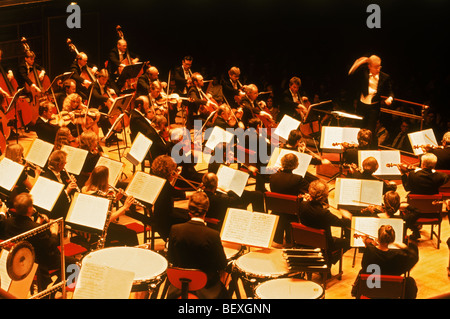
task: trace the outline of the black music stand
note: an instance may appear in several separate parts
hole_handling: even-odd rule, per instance
[[[125,114],[123,113],[119,115],[119,116],[113,124],[106,135],[103,137],[104,141],[106,141],[112,134],[117,133],[116,128],[119,124],[122,124],[122,134],[124,137],[125,141],[125,145],[124,147],[120,147],[119,141],[117,138],[116,145],[117,143],[117,148],[109,151],[112,152],[117,151],[119,156],[119,160],[121,161],[122,160],[122,156],[123,154],[119,151],[127,148],[125,134],[126,136],[125,128],[125,124],[123,118]]]
[[[138,63],[127,65],[123,67],[122,71],[116,81],[116,82],[120,88],[124,85],[127,80],[136,78],[139,74],[143,67],[144,62],[138,62]]]
[[[60,84],[63,84],[67,79],[71,78],[74,73],[75,72],[66,72],[64,73],[59,75],[55,77],[51,84],[47,90],[47,91],[50,89],[55,103],[54,103],[58,111],[58,114],[62,109],[62,105],[61,107],[58,105],[56,97],[54,91],[55,88],[60,89],[61,89]]]
[[[17,120],[18,122],[18,114],[16,104],[21,92],[25,89],[24,88],[23,86],[22,88],[18,89],[13,98],[8,106],[7,111],[6,109],[5,115],[9,113],[13,107],[14,109],[14,116],[13,125],[16,135],[16,142],[18,143],[19,136],[18,129]]]

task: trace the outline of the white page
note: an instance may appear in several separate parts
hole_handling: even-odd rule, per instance
[[[69,212],[66,218],[66,221],[74,224],[88,227],[102,231],[104,230],[104,228],[109,210],[110,200],[100,197],[86,194],[76,193],[70,207]]]
[[[109,185],[114,186],[115,186],[118,181],[119,180],[124,168],[125,164],[119,161],[114,160],[103,156],[101,156],[97,162],[96,167],[99,166],[103,166],[108,167],[109,171],[109,177],[108,181]]]
[[[362,164],[365,159],[369,157],[374,157],[377,161],[379,166],[377,170],[375,171],[373,175],[399,175],[400,173],[396,166],[388,167],[385,165],[392,163],[397,164],[401,162],[400,151],[396,150],[382,150],[380,151],[358,151],[359,168],[362,168]]]
[[[215,126],[212,130],[207,142],[206,141],[205,147],[209,148],[210,150],[214,150],[215,147],[220,143],[230,143],[234,135],[234,134],[223,129],[217,126]]]
[[[17,182],[24,169],[24,166],[11,160],[7,158],[3,158],[0,163],[0,186],[5,189],[9,191],[13,189]]]
[[[357,135],[360,129],[358,128],[345,127],[341,127],[323,126],[321,133],[321,148],[329,149],[342,150],[341,145],[332,145],[335,143],[341,143],[345,142],[358,144]]]
[[[360,198],[360,201],[362,205],[382,205],[383,187],[383,182],[381,181],[369,180],[362,180],[362,186]]]
[[[133,142],[129,151],[126,156],[127,160],[129,160],[132,164],[136,166],[143,162],[150,148],[153,143],[153,141],[144,135],[140,132],[136,135],[136,136]]]
[[[37,138],[36,138],[31,145],[25,157],[26,160],[40,167],[45,167],[47,161],[54,148],[54,145],[44,141]]]
[[[402,219],[396,218],[388,218],[366,217],[353,217],[352,220],[351,242],[351,246],[356,247],[363,247],[365,246],[361,238],[354,238],[353,234],[357,234],[362,235],[366,234],[371,236],[374,238],[378,238],[378,229],[383,225],[390,225],[394,228],[395,234],[395,243],[401,243],[403,240],[404,223]],[[389,248],[394,248],[394,245],[390,245]]]
[[[336,180],[336,187],[339,187],[339,196],[337,199],[337,204],[342,205],[359,205],[361,190],[362,189],[361,180],[356,179],[344,178],[338,178],[339,184]]]
[[[275,130],[274,133],[285,140],[287,140],[291,131],[294,130],[298,129],[299,125],[300,126],[301,122],[295,119],[288,115],[284,115]]]
[[[42,208],[48,211],[52,210],[64,187],[64,184],[62,184],[44,177],[39,176],[36,182],[33,187],[30,191],[30,193],[33,197],[33,204],[38,207]]]
[[[218,188],[220,188],[227,192],[227,191],[231,190],[237,194],[238,196],[242,196],[242,194],[246,186],[249,176],[249,174],[229,167],[225,165],[221,165],[218,170],[217,174],[218,182]]]
[[[66,160],[67,162],[64,168],[68,172],[72,174],[79,175],[82,169],[89,151],[82,149],[78,148],[67,145],[65,145],[60,149],[63,151],[67,153],[67,158]]]
[[[157,176],[151,175],[145,172],[137,171],[131,181],[128,185],[125,191],[127,195],[132,196],[136,199],[153,205],[157,199],[166,181],[166,180]]]
[[[9,276],[7,270],[7,260],[9,253],[6,249],[2,249],[0,252],[0,280],[1,288],[6,291],[8,291],[12,280]]]
[[[438,146],[438,144],[433,130],[431,129],[427,129],[425,130],[419,131],[407,134],[411,144],[411,146],[415,155],[420,155],[424,153],[421,147],[414,148],[416,147],[414,146],[419,146],[431,144],[437,146]]]
[[[135,274],[131,271],[128,270],[118,269],[104,265],[93,263],[95,262],[83,262],[77,281],[76,287],[73,295],[73,299],[128,299],[130,295]]]
[[[311,161],[312,157],[311,155],[291,150],[276,148],[272,154],[271,158],[270,158],[268,166],[270,167],[274,167],[278,169],[281,168],[281,160],[286,154],[291,153],[297,156],[299,164],[297,168],[292,172],[295,174],[304,177]],[[274,163],[273,164],[274,158],[276,158]]]

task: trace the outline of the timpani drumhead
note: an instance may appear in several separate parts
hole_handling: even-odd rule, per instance
[[[238,269],[242,272],[256,277],[265,277],[274,278],[289,273],[289,271],[287,263],[283,256],[283,251],[280,249],[263,249],[251,252],[250,252],[241,256],[237,259],[235,264]]]
[[[278,279],[274,279],[266,281],[258,285],[255,290],[255,296],[260,299],[322,299],[324,296],[324,290],[322,286],[314,282],[306,280],[294,278],[282,278]]]
[[[164,273],[168,266],[168,262],[164,257],[153,251],[141,248],[131,247],[109,247],[89,253],[83,260],[84,261],[100,265],[109,266],[113,268],[135,272],[134,281],[145,281],[156,277]]]

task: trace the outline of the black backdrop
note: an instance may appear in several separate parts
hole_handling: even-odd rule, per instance
[[[355,59],[363,55],[377,54],[383,59],[383,70],[393,77],[397,97],[421,103],[430,102],[442,110],[448,108],[449,101],[445,94],[449,85],[448,48],[449,6],[445,0],[424,1],[396,1],[278,0],[173,0],[130,0],[126,1],[110,0],[79,0],[78,3],[82,11],[81,29],[69,29],[66,25],[66,8],[70,1],[50,1],[49,3],[0,8],[1,25],[38,18],[42,20],[43,36],[43,49],[41,60],[53,76],[65,72],[73,57],[64,40],[70,37],[79,50],[88,53],[90,62],[102,66],[117,39],[116,26],[121,25],[131,51],[136,52],[144,60],[158,67],[162,79],[167,78],[169,69],[180,64],[181,58],[187,53],[194,57],[193,69],[205,72],[205,78],[214,74],[223,74],[231,65],[238,65],[249,81],[273,84],[276,89],[282,86],[284,80],[294,75],[300,76],[305,91],[310,94],[321,93],[323,98],[336,96],[345,85],[347,71]],[[367,14],[366,9],[373,2],[381,7],[381,29],[369,29],[366,24]]]

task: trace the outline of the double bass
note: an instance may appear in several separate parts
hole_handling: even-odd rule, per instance
[[[51,82],[49,78],[45,73],[45,70],[42,70],[43,76],[39,75],[34,63],[32,67],[32,72],[28,73],[28,78],[36,85],[37,89],[31,86],[27,82],[25,85],[26,91],[32,94],[32,98],[30,102],[32,111],[32,117],[31,122],[35,124],[35,122],[39,116],[39,105],[42,99],[47,99],[47,92],[51,85]],[[21,42],[23,46],[26,53],[28,54],[32,53],[30,48],[25,37],[22,37]]]
[[[91,68],[86,65],[86,68],[82,70],[81,74],[80,75],[83,79],[93,83],[97,80],[96,79],[95,75],[96,69],[92,68]],[[68,45],[70,50],[73,52],[78,56],[80,53],[77,48],[72,42],[70,38],[69,37],[66,41],[66,42]],[[87,89],[90,86],[86,86]]]

